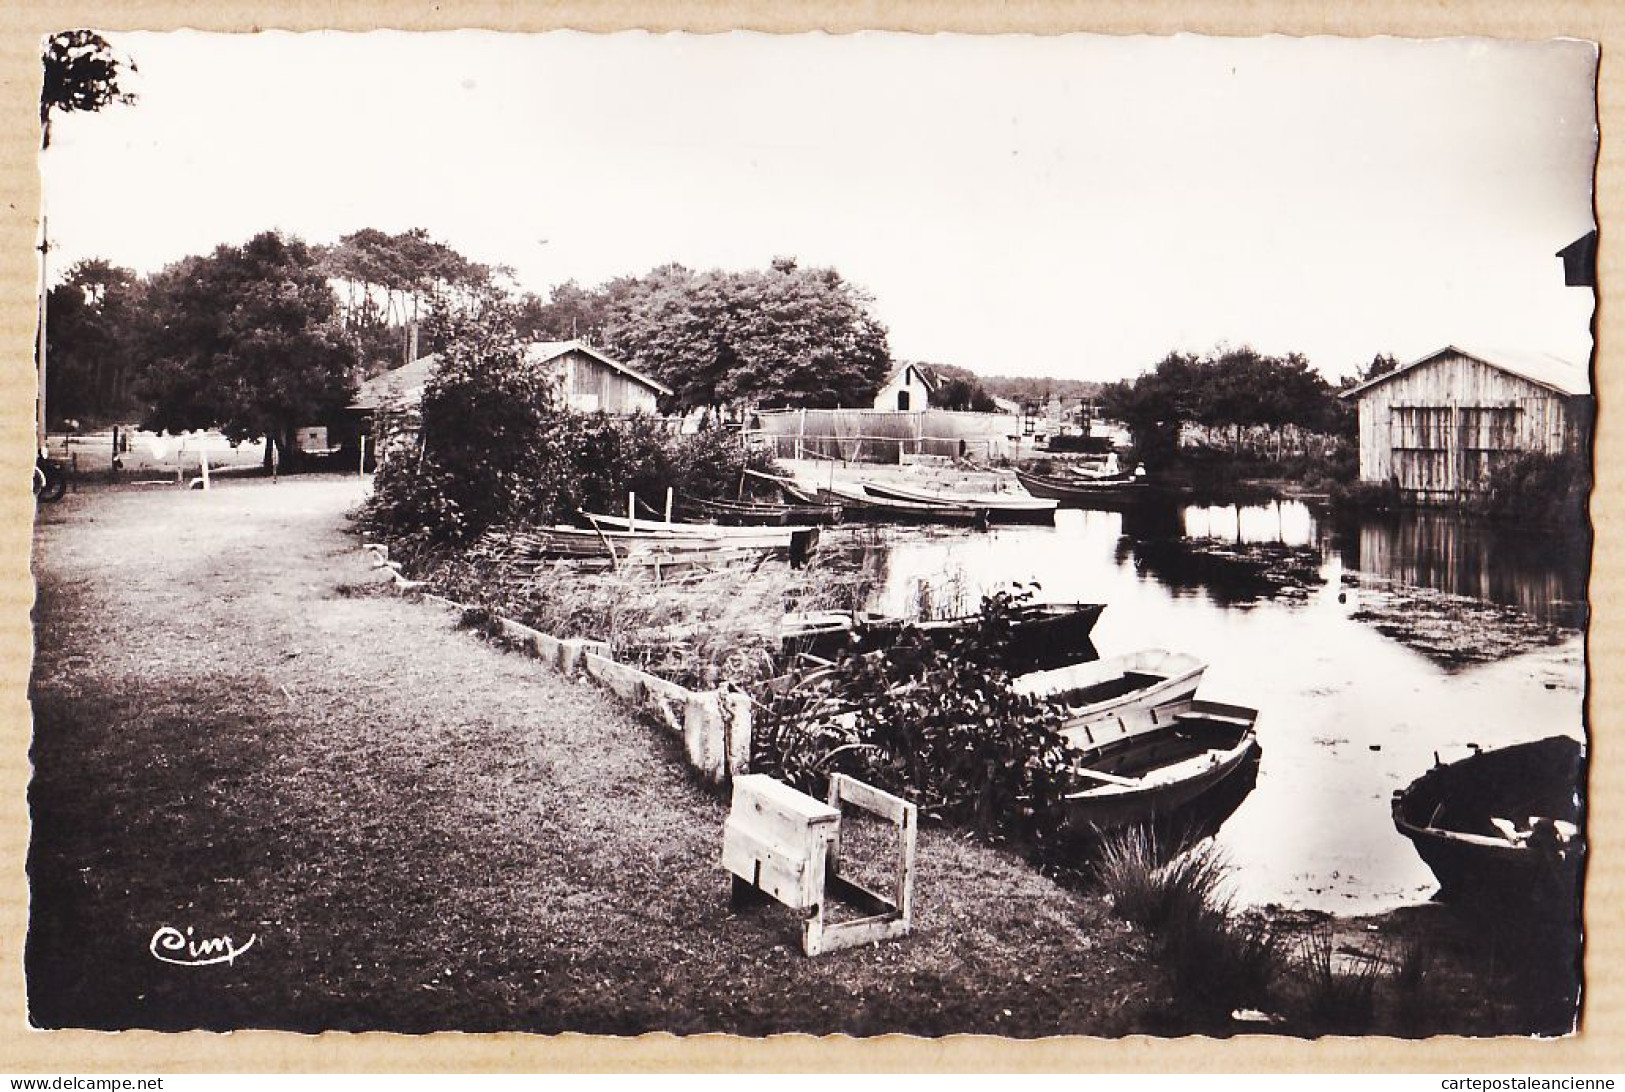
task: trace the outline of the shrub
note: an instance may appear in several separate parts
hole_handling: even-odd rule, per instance
[[[1491,472],[1485,493],[1474,506],[1488,516],[1509,521],[1535,524],[1562,529],[1580,529],[1586,525],[1587,506],[1592,483],[1589,464],[1574,454],[1550,455],[1538,453],[1520,453],[1495,466]]]
[[[1330,491],[1330,502],[1334,508],[1346,511],[1391,511],[1401,507],[1401,497],[1397,482],[1391,480],[1386,482],[1373,482],[1355,481],[1333,485]]]
[[[1376,989],[1383,961],[1378,957],[1366,954],[1354,955],[1345,967],[1340,967],[1336,951],[1335,935],[1330,923],[1320,923],[1301,941],[1297,962],[1305,994],[1306,1015],[1314,1025],[1345,1033],[1360,1033],[1370,1026],[1374,1013]]]
[[[1002,592],[984,598],[979,618],[944,651],[916,631],[907,632],[885,655],[846,655],[836,665],[790,680],[767,698],[753,732],[753,769],[771,774],[818,795],[831,772],[843,772],[914,800],[924,812],[965,822],[987,831],[1011,831],[1041,844],[1054,835],[1055,803],[1072,785],[1067,747],[1057,730],[1064,717],[1057,708],[1013,691],[1008,666],[1010,610],[1023,597]]]
[[[731,494],[744,468],[770,468],[772,460],[762,452],[747,450],[737,435],[714,429],[687,436],[674,434],[655,418],[576,414],[556,402],[553,375],[527,360],[509,314],[498,304],[477,316],[438,318],[441,362],[422,395],[420,450],[399,453],[379,470],[363,526],[407,546],[433,547],[467,543],[493,526],[553,523],[572,519],[578,510],[621,512],[629,492],[637,491],[648,505],[661,505],[668,487],[680,494],[713,497]]]

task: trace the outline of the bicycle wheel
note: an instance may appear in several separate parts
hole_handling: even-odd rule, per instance
[[[66,475],[59,469],[50,465],[36,469],[35,482],[36,486],[35,490],[38,501],[48,503],[58,501],[65,494],[67,486]]]

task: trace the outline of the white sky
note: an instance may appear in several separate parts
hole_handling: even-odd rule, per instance
[[[224,36],[184,32],[108,34],[138,65],[136,105],[58,119],[44,166],[55,268],[94,255],[144,272],[274,226],[320,243],[366,226],[395,232],[419,225],[473,259],[515,266],[521,285],[539,293],[568,278],[588,286],[674,260],[698,269],[762,267],[777,254],[835,268],[872,294],[896,356],[963,365],[984,373],[1107,379],[1140,373],[1173,349],[1205,351],[1223,342],[1305,354],[1331,378],[1386,350],[1408,360],[1451,342],[1541,350],[1583,363],[1590,351],[1591,293],[1564,287],[1556,251],[1589,229],[1596,137],[1591,44],[1396,40],[914,36],[363,34]]]

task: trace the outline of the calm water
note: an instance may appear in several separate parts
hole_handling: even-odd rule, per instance
[[[1583,560],[1542,540],[1502,536],[1448,514],[1425,513],[1334,526],[1299,502],[1242,507],[1147,506],[1133,513],[1061,511],[1055,527],[999,528],[983,534],[901,534],[892,544],[877,609],[908,612],[919,604],[923,580],[940,608],[957,600],[973,609],[981,594],[1020,581],[1037,581],[1041,600],[1106,602],[1093,640],[1102,657],[1151,646],[1194,652],[1209,663],[1200,696],[1256,707],[1264,756],[1257,787],[1217,835],[1236,867],[1237,894],[1244,902],[1368,913],[1429,898],[1435,887],[1431,874],[1391,824],[1389,797],[1431,765],[1434,756],[1462,757],[1471,742],[1488,748],[1560,733],[1581,736],[1584,686],[1583,637],[1574,629],[1558,644],[1475,667],[1443,667],[1350,615],[1360,607],[1361,589],[1344,583],[1344,572],[1511,605],[1556,626],[1584,625]],[[1268,566],[1257,561],[1258,546],[1272,556]]]

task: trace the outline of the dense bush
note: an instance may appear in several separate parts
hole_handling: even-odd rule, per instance
[[[1022,598],[1002,591],[984,599],[980,619],[945,651],[916,634],[906,636],[886,655],[847,655],[835,667],[816,672],[769,700],[754,729],[753,769],[771,774],[818,795],[832,772],[842,772],[914,800],[924,811],[990,831],[1010,831],[1041,843],[1053,833],[1054,804],[1072,785],[1066,745],[1057,730],[1064,716],[1054,707],[1013,691],[1008,663],[1011,610]]]
[[[1485,495],[1474,506],[1488,516],[1509,521],[1537,524],[1550,529],[1577,531],[1586,527],[1588,501],[1592,483],[1589,463],[1575,454],[1551,455],[1536,453],[1521,453],[1493,468]]]
[[[549,524],[569,520],[580,510],[622,513],[630,490],[652,505],[662,504],[667,487],[679,494],[713,497],[732,494],[745,467],[768,468],[770,457],[745,448],[736,434],[713,430],[687,436],[675,434],[655,417],[573,413],[556,400],[552,375],[526,359],[519,339],[511,332],[512,317],[495,304],[477,317],[457,316],[443,319],[435,337],[441,360],[422,397],[420,447],[387,460],[376,477],[374,495],[363,518],[366,526],[409,549],[466,543],[492,526]]]

